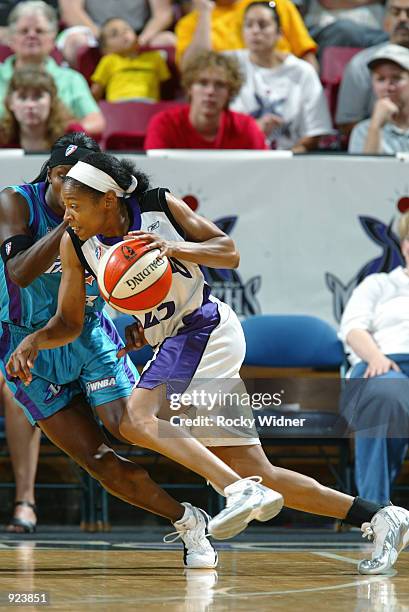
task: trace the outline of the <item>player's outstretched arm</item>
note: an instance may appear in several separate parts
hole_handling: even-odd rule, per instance
[[[37,242],[33,241],[29,225],[29,211],[27,203],[23,196],[8,187],[0,193],[0,241],[2,256],[5,262],[10,279],[20,287],[26,287],[49,268],[54,262],[58,254],[61,238],[68,223],[62,223]]]
[[[20,378],[24,384],[30,384],[32,377],[31,370],[40,349],[52,349],[70,343],[80,335],[83,326],[85,305],[85,287],[84,272],[73,247],[69,236],[66,232],[61,241],[60,251],[62,267],[62,277],[59,289],[57,312],[44,327],[26,337],[17,347],[11,355],[6,367],[7,372],[11,376]]]
[[[238,268],[240,257],[233,240],[217,227],[213,222],[198,215],[189,208],[186,203],[167,192],[166,197],[169,210],[176,222],[185,232],[186,241],[166,241],[157,235],[141,231],[130,232],[131,237],[138,237],[147,242],[151,248],[159,248],[162,255],[170,256],[209,267],[220,268]]]

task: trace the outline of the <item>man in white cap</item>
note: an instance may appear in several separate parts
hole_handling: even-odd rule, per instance
[[[398,45],[390,44],[378,50],[368,63],[368,67],[371,73],[373,91],[376,100],[370,118],[358,123],[352,131],[349,146],[349,153],[384,154],[393,154],[404,151],[409,151],[409,49]]]
[[[409,0],[387,0],[385,10],[384,31],[389,34],[389,43],[384,43],[367,48],[356,54],[348,64],[345,70],[339,90],[336,114],[336,123],[343,133],[349,134],[356,123],[366,118],[371,114],[374,102],[371,80],[371,75],[368,69],[368,63],[379,50],[383,49],[388,44],[394,44],[409,48]]]

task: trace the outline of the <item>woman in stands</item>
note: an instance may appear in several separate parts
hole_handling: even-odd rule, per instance
[[[51,76],[40,68],[31,66],[15,70],[9,84],[5,101],[5,112],[0,124],[0,145],[4,147],[14,147],[23,149],[30,152],[48,152],[55,140],[67,132],[73,119],[68,110],[58,98],[55,83]]]
[[[245,348],[241,327],[233,311],[225,304],[212,297],[198,265],[217,267],[235,267],[239,260],[233,241],[208,220],[195,214],[186,204],[163,189],[150,189],[146,176],[136,170],[132,163],[103,154],[91,154],[69,171],[64,182],[63,195],[66,208],[65,217],[71,228],[61,241],[62,276],[57,313],[46,326],[27,337],[10,357],[7,370],[29,385],[33,379],[31,371],[39,350],[71,343],[82,330],[85,294],[84,283],[84,267],[97,275],[100,255],[124,236],[138,237],[171,258],[173,269],[172,287],[164,303],[155,310],[140,316],[148,342],[156,347],[154,359],[147,364],[121,418],[120,433],[133,443],[156,450],[208,478],[228,498],[226,510],[209,522],[209,531],[216,536],[237,533],[242,527],[241,522],[260,517],[257,498],[266,494],[251,480],[232,481],[231,476],[212,463],[209,452],[187,433],[178,437],[169,422],[157,418],[158,412],[169,408],[169,390],[192,395],[195,389],[200,390],[200,378],[214,381],[209,392],[228,391],[240,391],[239,371]],[[254,431],[233,431],[213,425],[209,428],[193,432],[219,458],[246,479],[256,472],[267,486],[283,494],[287,507],[344,519],[375,535],[375,551],[371,560],[362,561],[359,566],[360,573],[382,573],[391,567],[409,539],[409,512],[401,508],[385,507],[326,488],[310,478],[269,464]],[[230,515],[235,515],[232,525],[221,524]],[[119,355],[134,347],[131,332],[129,344]],[[152,224],[159,229],[157,234],[147,231]],[[225,414],[228,406],[221,406]]]
[[[245,10],[243,24],[243,37],[246,48],[225,53],[237,60],[244,76],[244,82],[237,96],[229,106],[232,110],[248,114],[255,118],[266,137],[271,149],[290,149],[294,152],[307,152],[318,147],[320,137],[332,133],[331,120],[323,88],[315,69],[307,62],[292,55],[276,50],[280,35],[280,24],[275,2],[266,2],[260,1],[249,4]]]

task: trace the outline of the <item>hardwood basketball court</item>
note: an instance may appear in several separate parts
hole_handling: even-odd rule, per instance
[[[79,532],[66,534],[57,532],[23,537],[5,536],[0,540],[1,556],[0,585],[1,609],[10,609],[7,593],[46,593],[49,600],[47,609],[79,611],[144,610],[148,612],[187,612],[296,610],[361,612],[366,611],[409,611],[409,552],[403,552],[392,576],[360,576],[356,571],[356,561],[369,553],[370,546],[360,543],[358,534],[342,543],[342,537],[327,538],[321,543],[321,530],[304,540],[302,531],[297,539],[276,538],[273,532],[252,529],[237,541],[218,543],[220,562],[217,570],[183,570],[181,546],[161,544],[162,534],[145,532],[136,537],[133,533],[83,535]],[[45,606],[24,605],[24,609],[38,609]]]

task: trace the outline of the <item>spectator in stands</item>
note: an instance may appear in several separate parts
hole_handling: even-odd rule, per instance
[[[16,403],[4,380],[3,376],[0,372],[0,402],[4,408],[5,414],[5,426],[8,446],[16,485],[13,517],[7,526],[6,531],[17,533],[33,533],[36,529],[35,481],[37,469],[40,444],[41,430],[31,425],[20,408]]]
[[[30,1],[19,3],[11,13],[9,18],[10,36],[10,44],[16,54],[8,58],[0,65],[0,100],[4,101],[7,87],[15,69],[34,64],[44,68],[54,79],[59,97],[87,133],[92,134],[99,134],[103,131],[105,124],[103,116],[96,103],[83,76],[73,70],[59,66],[49,55],[54,45],[55,36],[57,31],[57,19],[55,10],[40,0]]]
[[[331,120],[323,89],[318,77],[312,66],[290,54],[281,52],[276,49],[280,29],[277,11],[271,3],[257,1],[247,6],[244,16],[243,33],[246,49],[226,52],[237,59],[246,80],[230,108],[254,116],[272,148],[279,149],[291,149],[295,152],[304,152],[317,148],[321,136],[332,132]]]
[[[409,424],[409,214],[405,213],[400,219],[399,228],[402,255],[405,261],[405,267],[400,266],[388,273],[377,273],[367,276],[355,289],[343,313],[340,328],[340,336],[349,352],[352,366],[351,379],[346,381],[341,404],[343,412],[355,431],[355,477],[359,494],[374,502],[389,503],[392,483],[399,473],[408,448]]]
[[[377,52],[368,64],[370,70],[372,74],[372,82],[376,101],[370,118],[360,122],[352,130],[349,146],[349,153],[386,154],[392,154],[409,151],[409,50],[401,46],[392,44],[384,47]]]
[[[358,3],[354,0],[306,0],[306,10],[305,21],[310,34],[318,44],[318,57],[321,58],[323,50],[328,46],[355,47],[368,47],[379,44],[388,40],[388,34],[382,29],[384,12],[383,0],[364,0]]]
[[[105,96],[109,102],[117,102],[134,100],[151,102],[160,101],[160,82],[170,78],[170,73],[166,63],[159,51],[150,51],[140,52],[138,38],[135,32],[127,22],[118,18],[111,18],[101,27],[100,40],[101,49],[105,55],[98,64],[96,69],[91,77],[93,83],[91,88],[95,98],[98,100]]]
[[[5,113],[0,123],[0,146],[19,147],[31,152],[45,152],[49,151],[53,142],[67,131],[73,119],[68,110],[58,98],[55,84],[53,78],[46,72],[35,66],[27,67],[15,70],[9,84],[5,102]]]
[[[174,19],[172,0],[59,0],[60,9],[62,21],[69,27],[59,40],[59,46],[70,65],[74,66],[78,50],[82,46],[95,44],[100,35],[100,29],[106,20],[119,16],[127,22],[139,36],[139,45],[144,46],[175,46],[175,34],[169,30],[172,26]]]
[[[374,101],[371,78],[368,63],[377,51],[388,43],[383,44],[365,49],[352,58],[345,70],[339,92],[336,116],[336,123],[345,134],[349,135],[355,124],[371,115]],[[386,11],[384,26],[384,30],[389,34],[391,43],[409,48],[409,0],[387,0]]]
[[[175,107],[157,114],[150,120],[145,141],[145,149],[267,149],[264,135],[253,118],[246,115],[228,110],[229,104],[238,92],[242,84],[242,79],[237,62],[232,58],[210,51],[200,52],[185,64],[182,74],[182,84],[189,100],[189,104]]]
[[[201,0],[193,0],[194,11],[180,19],[175,28],[177,38],[176,49],[178,62],[186,61],[199,50],[229,51],[243,48],[242,28],[243,16],[246,7],[252,0]],[[290,0],[277,0],[276,4],[281,26],[281,36],[277,46],[277,50],[290,52],[299,57],[309,62],[318,70],[318,63],[315,56],[317,45],[310,36],[297,9]]]
[[[19,0],[0,0],[0,44],[5,45],[9,45],[9,36],[8,21],[9,15]],[[57,9],[58,4],[58,0],[45,0],[46,3],[52,6]]]

